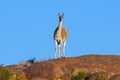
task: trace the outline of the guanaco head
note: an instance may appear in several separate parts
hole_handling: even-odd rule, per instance
[[[64,12],[61,16],[60,13],[58,13],[59,18],[59,22],[62,22],[64,17]]]

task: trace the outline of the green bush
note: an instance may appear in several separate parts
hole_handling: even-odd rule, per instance
[[[84,70],[81,71],[79,70],[75,71],[71,74],[71,80],[86,80],[87,77],[91,75],[90,73]]]
[[[90,76],[89,76],[87,80],[109,80],[109,79],[112,75],[108,73],[102,72],[97,72],[99,73],[95,73]]]
[[[12,73],[4,67],[2,66],[0,66],[0,80],[27,80],[27,78],[24,78],[19,75],[18,75],[14,73]]]
[[[0,80],[6,80],[10,79],[10,78],[12,74],[6,69],[2,66],[0,66]]]

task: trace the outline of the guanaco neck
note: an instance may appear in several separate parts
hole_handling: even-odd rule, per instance
[[[59,30],[63,29],[62,28],[62,22],[59,22],[58,27]]]

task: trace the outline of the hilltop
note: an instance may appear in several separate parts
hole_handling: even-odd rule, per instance
[[[48,60],[44,61],[36,62],[28,66],[29,65],[23,65],[17,64],[19,65],[13,65],[7,66],[5,67],[13,73],[18,73],[22,76],[28,78],[30,80],[80,80],[78,79],[81,75],[85,80],[96,80],[98,78],[104,78],[104,80],[116,80],[120,79],[120,56],[104,55],[84,55],[86,56],[81,56],[75,57],[65,58],[53,60]]]

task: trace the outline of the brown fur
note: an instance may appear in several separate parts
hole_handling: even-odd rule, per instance
[[[62,25],[63,20],[64,16],[64,14],[61,14],[63,15],[58,14],[59,18],[59,22],[58,26],[55,31],[54,34],[55,48],[54,59],[56,59],[56,52],[58,51],[59,58],[65,57],[65,52],[64,54],[66,43],[66,41],[68,37],[68,34],[66,30]]]
[[[67,37],[68,39],[68,34],[65,28],[63,27],[62,26],[61,35],[61,39],[62,41],[66,41]],[[54,33],[54,40],[56,40],[56,37],[59,27],[57,27]]]
[[[61,33],[62,37],[63,42],[64,41],[68,38],[68,34],[65,28],[63,26],[62,29]]]

